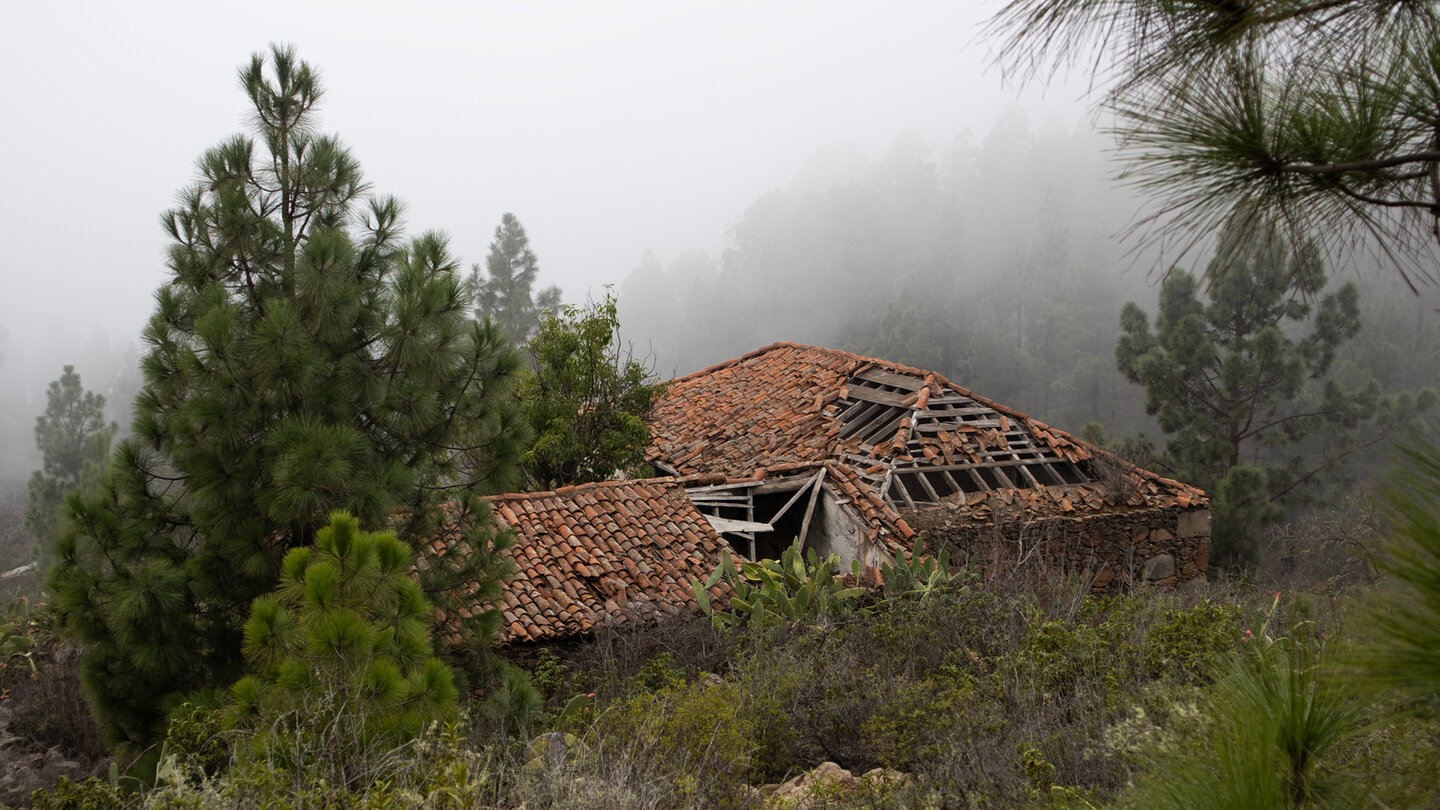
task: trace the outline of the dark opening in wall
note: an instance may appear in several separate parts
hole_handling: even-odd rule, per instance
[[[816,473],[799,476],[712,487],[695,487],[686,492],[700,513],[719,519],[711,522],[737,552],[749,559],[775,558],[795,541],[805,527],[805,517],[821,479]],[[809,530],[812,534],[820,528],[812,519]]]

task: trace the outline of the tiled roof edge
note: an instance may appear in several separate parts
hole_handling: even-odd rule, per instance
[[[637,479],[609,480],[561,487],[555,490],[510,492],[484,496],[483,499],[490,502],[531,499],[549,497],[571,497],[579,493],[605,488],[620,488],[630,486],[661,484],[672,484],[684,480],[673,476],[658,476],[649,478]]]
[[[778,341],[736,357],[694,372],[671,379],[666,385],[671,385],[709,374],[741,363],[747,360],[778,349],[789,348],[807,350],[814,350],[859,358],[849,353],[787,341]]]

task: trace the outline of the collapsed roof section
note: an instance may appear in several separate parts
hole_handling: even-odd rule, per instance
[[[823,555],[836,554],[845,560],[857,560],[872,566],[896,560],[897,553],[906,550],[916,534],[905,519],[847,466],[833,461],[816,464],[782,464],[744,476],[728,477],[718,474],[698,474],[679,479],[694,504],[735,549],[750,559],[776,558],[795,540]]]
[[[980,397],[934,373],[841,351],[779,342],[742,357],[672,381],[651,419],[652,440],[648,457],[658,469],[678,475],[709,473],[732,475],[799,464],[844,466],[892,509],[903,510],[977,501],[1055,505],[1082,503],[1096,509],[1204,505],[1204,492],[1137,468],[1026,415]]]

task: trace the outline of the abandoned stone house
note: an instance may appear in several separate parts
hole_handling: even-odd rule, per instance
[[[780,342],[741,357],[672,381],[650,420],[652,438],[647,456],[658,477],[563,488],[555,492],[506,495],[491,499],[498,524],[515,529],[517,574],[508,586],[504,611],[506,643],[540,642],[585,633],[602,624],[632,616],[693,608],[690,581],[706,577],[726,552],[753,559],[776,555],[798,537],[807,548],[874,566],[907,553],[919,532],[928,551],[948,548],[953,564],[969,565],[985,576],[1006,567],[1030,566],[1087,577],[1098,592],[1145,582],[1167,584],[1204,576],[1211,524],[1204,492],[1139,468],[1027,416],[976,395],[937,374],[842,351]]]

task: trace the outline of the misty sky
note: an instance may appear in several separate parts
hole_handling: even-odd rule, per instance
[[[1008,104],[1021,103],[1034,121],[1057,115],[1071,124],[1085,120],[1074,91],[1006,90],[977,31],[995,4],[976,2],[605,3],[248,3],[227,8],[201,3],[6,4],[0,44],[0,145],[3,298],[0,325],[8,333],[0,379],[32,391],[59,374],[59,363],[42,344],[66,356],[100,340],[130,343],[150,312],[152,292],[164,277],[159,215],[193,177],[194,162],[202,151],[243,128],[246,102],[235,77],[237,67],[271,41],[288,42],[321,71],[327,91],[321,121],[354,149],[375,189],[406,201],[410,230],[445,229],[465,266],[482,261],[501,212],[513,210],[525,225],[541,261],[542,281],[561,285],[572,302],[604,283],[618,283],[649,247],[663,262],[692,247],[719,254],[727,227],[758,194],[789,181],[817,149],[837,143],[874,156],[908,128],[941,145],[967,129],[984,134]]]

